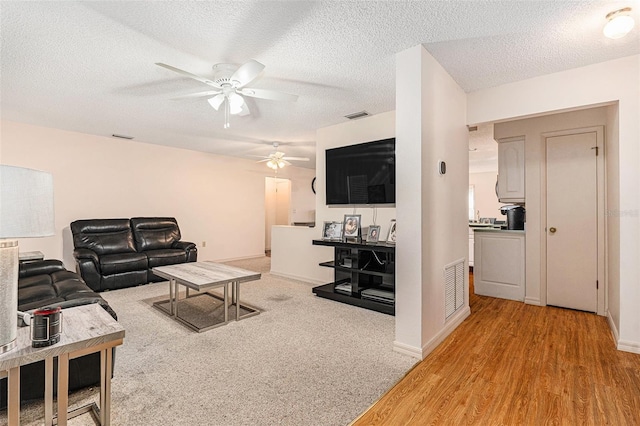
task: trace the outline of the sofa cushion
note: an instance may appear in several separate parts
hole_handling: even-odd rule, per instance
[[[99,255],[135,252],[133,240],[133,235],[131,231],[129,220],[125,219],[102,219],[100,220],[78,220],[71,223],[71,229],[73,234],[74,248],[85,248],[94,251]]]
[[[148,258],[149,267],[151,268],[159,266],[168,265],[186,262],[187,258],[187,254],[184,250],[176,249],[165,249],[163,250],[152,250],[144,252]]]
[[[18,286],[19,290],[34,286],[40,286],[45,285],[52,286],[52,281],[51,276],[47,274],[42,275],[37,275],[24,278],[20,278],[18,281]]]
[[[35,301],[42,300],[52,299],[57,297],[56,292],[51,284],[50,279],[49,282],[44,282],[26,287],[20,288],[19,286],[18,293],[18,305],[28,304]]]
[[[116,254],[104,255],[100,257],[100,266],[103,275],[109,275],[133,271],[146,270],[148,266],[147,256],[142,253],[120,253]]]
[[[52,298],[41,299],[37,299],[27,303],[20,303],[18,307],[18,311],[28,311],[39,308],[54,305],[54,306],[59,303],[64,302],[64,299],[57,297],[50,297]]]
[[[143,251],[165,249],[171,248],[174,243],[180,240],[181,236],[177,222],[175,218],[143,218],[139,217],[131,219],[131,225],[136,247],[138,251]]]
[[[57,296],[66,300],[70,299],[70,295],[77,293],[83,293],[88,296],[92,295],[93,293],[87,286],[84,282],[78,279],[70,279],[54,282],[53,286],[57,294]]]

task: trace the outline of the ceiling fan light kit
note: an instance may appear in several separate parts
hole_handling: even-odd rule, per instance
[[[248,115],[250,112],[245,101],[244,96],[270,100],[295,102],[299,96],[263,89],[250,89],[243,87],[256,79],[266,66],[252,59],[237,68],[231,64],[217,64],[213,66],[214,75],[212,79],[196,75],[163,63],[155,63],[157,65],[210,86],[213,90],[182,96],[187,98],[202,97],[208,97],[207,101],[217,112],[224,103],[225,120],[224,125],[225,129],[230,127],[229,119],[231,115]]]
[[[634,19],[629,15],[632,10],[629,6],[628,7],[611,12],[606,15],[607,22],[603,29],[603,34],[607,37],[613,39],[622,38],[632,30],[635,24]]]

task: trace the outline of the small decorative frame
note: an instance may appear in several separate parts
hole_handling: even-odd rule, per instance
[[[356,238],[360,236],[361,220],[361,215],[353,215],[345,214],[343,224],[343,237],[346,238],[352,237],[356,237]]]
[[[387,239],[387,243],[395,244],[396,242],[396,220],[391,220]]]
[[[342,222],[330,221],[325,221],[323,225],[323,229],[322,238],[324,240],[340,240],[342,237]]]
[[[378,225],[370,225],[368,229],[367,238],[367,242],[378,242],[379,238],[380,230],[381,227]]]

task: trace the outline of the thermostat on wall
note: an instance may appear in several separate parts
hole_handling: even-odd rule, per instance
[[[438,171],[440,175],[444,175],[446,172],[446,164],[444,161],[440,160],[438,163]]]

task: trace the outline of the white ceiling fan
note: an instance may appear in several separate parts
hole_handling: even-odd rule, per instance
[[[274,170],[282,168],[286,165],[291,165],[290,161],[310,161],[310,159],[305,157],[287,157],[285,153],[278,150],[279,144],[278,142],[274,142],[273,145],[275,151],[266,156],[255,156],[263,159],[256,162],[266,162],[266,165]]]
[[[229,115],[238,115],[242,116],[251,114],[243,96],[270,100],[295,102],[299,96],[270,90],[249,88],[244,87],[257,78],[266,66],[252,59],[239,67],[232,64],[217,64],[213,66],[214,75],[212,79],[196,75],[163,63],[155,63],[159,66],[203,83],[211,87],[211,90],[182,96],[176,98],[189,98],[208,97],[209,104],[217,111],[224,105],[225,117],[225,123],[224,128],[229,128]]]

